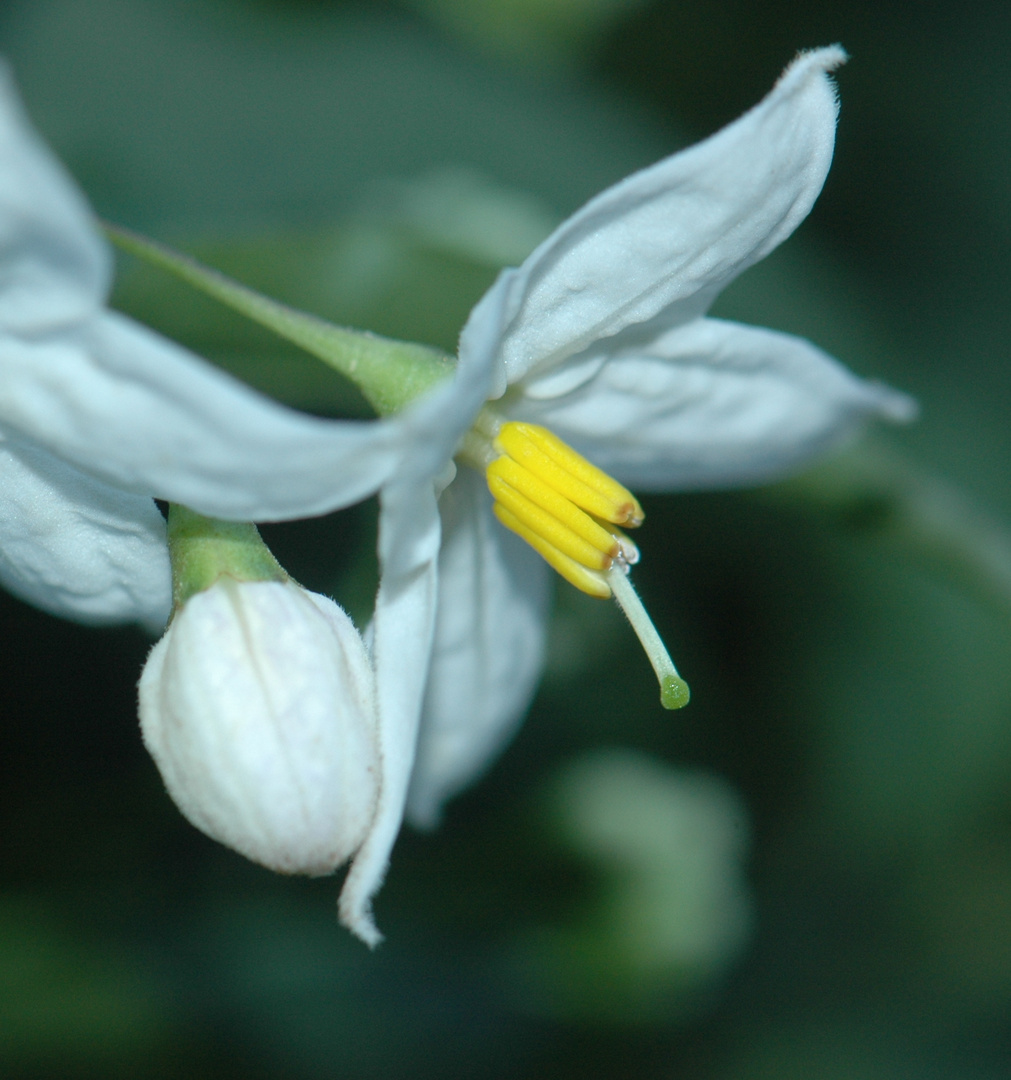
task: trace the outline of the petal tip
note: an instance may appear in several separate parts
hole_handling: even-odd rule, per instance
[[[875,396],[875,404],[880,415],[884,418],[897,423],[907,423],[917,419],[920,412],[919,403],[913,398],[906,394],[879,383],[873,382],[870,386]]]
[[[849,55],[841,45],[834,44],[824,47],[799,51],[793,61],[788,65],[780,79],[781,83],[792,78],[801,78],[811,70],[823,73],[830,73],[848,61]]]
[[[342,893],[338,907],[339,920],[343,926],[373,950],[385,939],[378,930],[368,905],[362,905],[353,901]]]
[[[783,72],[776,84],[773,92],[789,92],[800,87],[808,81],[811,76],[823,77],[823,81],[831,90],[837,108],[838,102],[834,80],[827,78],[829,74],[848,61],[848,55],[841,45],[835,44],[825,47],[800,51]]]

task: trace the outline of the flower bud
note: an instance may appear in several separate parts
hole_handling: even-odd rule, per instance
[[[140,719],[144,739],[179,810],[199,829],[256,862],[276,871],[317,875],[332,872],[361,846],[371,824],[377,802],[379,769],[373,673],[363,642],[348,616],[330,599],[306,591],[289,580],[238,580],[226,574],[185,601],[161,641],[152,650],[139,683]]]

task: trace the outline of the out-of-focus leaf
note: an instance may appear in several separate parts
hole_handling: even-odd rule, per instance
[[[690,1015],[708,998],[746,942],[751,921],[750,899],[741,874],[749,829],[742,805],[728,784],[711,775],[675,769],[654,758],[627,750],[605,750],[563,766],[552,780],[548,821],[562,847],[591,868],[596,880],[582,906],[566,923],[529,932],[520,939],[514,958],[519,995],[527,1008],[576,1021],[603,1023],[675,1023]]]

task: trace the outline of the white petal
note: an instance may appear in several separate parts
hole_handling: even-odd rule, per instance
[[[371,636],[376,683],[382,777],[378,808],[373,826],[349,871],[338,903],[341,922],[372,947],[382,940],[372,917],[371,900],[382,884],[391,851],[402,822],[415,757],[422,706],[432,648],[438,598],[438,564],[441,530],[434,480],[444,471],[431,468],[432,449],[421,443],[405,460],[400,478],[380,491],[379,555],[381,576]],[[485,332],[476,336],[465,326],[461,339],[459,368],[452,388],[431,395],[404,417],[405,423],[418,422],[412,436],[438,442],[450,436],[454,446],[485,400],[503,313],[501,307],[489,302],[486,308]],[[436,433],[432,426],[440,422],[443,430]]]
[[[101,313],[111,261],[84,200],[25,119],[6,68],[0,67],[0,424],[118,487],[175,501],[212,516],[250,520],[284,519],[328,512],[366,497],[393,475],[433,476],[441,470],[486,397],[494,354],[489,348],[469,349],[454,380],[393,420],[371,423],[327,422],[287,410],[214,370],[184,350],[114,313]]]
[[[465,467],[440,500],[444,537],[439,562],[439,602],[434,644],[418,746],[418,753],[408,801],[408,815],[413,824],[427,827],[436,824],[443,802],[476,779],[514,733],[530,704],[543,666],[549,593],[549,568],[533,549],[500,525],[491,514],[491,497],[481,475]]]
[[[594,198],[550,236],[517,271],[505,271],[491,291],[506,293],[507,321],[501,344],[505,381],[513,383],[534,367],[550,365],[631,324],[641,323],[674,306],[672,316],[683,322],[701,314],[724,285],[782,242],[806,216],[823,185],[833,152],[837,105],[834,87],[825,74],[846,59],[841,48],[831,47],[798,56],[763,102],[714,136],[626,179]],[[488,316],[484,301],[471,313],[478,334]],[[485,297],[490,307],[502,301]]]
[[[602,468],[635,489],[665,491],[765,482],[845,439],[873,415],[895,420],[910,419],[916,408],[908,398],[885,387],[860,380],[822,351],[794,336],[712,319],[698,319],[612,357],[582,387],[556,398],[518,398],[510,409],[515,416],[545,424]]]
[[[348,873],[339,901],[340,919],[345,926],[372,947],[383,940],[373,920],[370,902],[382,883],[402,820],[416,747],[419,721],[434,627],[437,596],[437,561],[440,525],[433,484],[409,482],[387,486],[381,494],[380,537],[381,578],[373,625],[373,664],[376,675],[381,778],[378,807],[372,826]]]
[[[171,603],[171,578],[164,521],[152,499],[119,491],[89,477],[35,447],[0,441],[0,582],[13,593],[45,611],[82,622],[96,624],[137,621],[156,632],[166,625]]]
[[[108,313],[80,330],[38,341],[0,340],[0,422],[116,486],[182,503],[210,516],[249,520],[272,520],[320,514],[367,497],[392,475],[433,475],[442,468],[485,397],[490,359],[475,350],[454,379],[399,416],[383,421],[330,421],[297,413],[258,394],[169,341],[115,313]]]
[[[9,70],[0,62],[0,332],[29,333],[47,332],[92,315],[104,301],[111,273],[111,259],[82,197],[53,155],[33,131],[21,107]]]

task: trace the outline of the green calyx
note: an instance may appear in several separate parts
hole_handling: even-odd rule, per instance
[[[173,604],[176,611],[196,593],[209,589],[223,576],[239,581],[289,581],[290,577],[279,564],[260,537],[254,524],[239,522],[228,522],[204,517],[181,505],[170,504],[168,520],[168,537],[173,579]]]
[[[381,417],[394,414],[453,374],[456,365],[452,358],[433,348],[340,327],[271,299],[166,246],[119,227],[105,223],[105,233],[117,247],[173,275],[317,357],[354,383]]]

